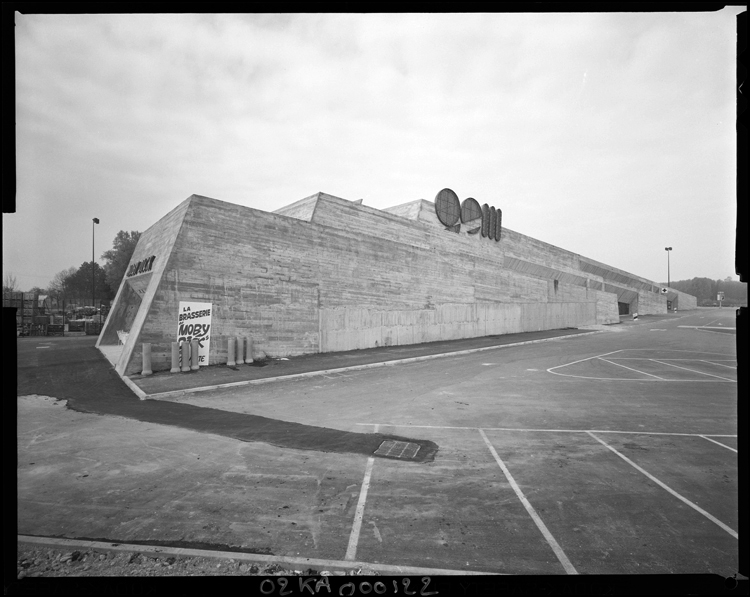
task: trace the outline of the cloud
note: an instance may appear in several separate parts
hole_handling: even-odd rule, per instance
[[[623,247],[640,235],[657,235],[669,225],[680,231],[695,229],[694,215],[699,205],[729,205],[704,212],[723,230],[733,203],[734,41],[732,14],[725,10],[714,13],[479,14],[121,15],[17,15],[17,118],[19,203],[28,215],[16,228],[25,232],[10,242],[70,246],[70,232],[86,238],[89,218],[99,214],[106,243],[121,229],[144,230],[193,192],[270,211],[319,190],[385,207],[420,197],[430,199],[444,185],[502,207],[508,227],[608,263],[648,277],[651,260],[635,254],[623,258]],[[81,261],[79,248],[37,255],[25,268],[55,272]],[[723,261],[713,257],[714,270],[731,261],[730,241],[711,237],[713,255],[722,246]],[[591,226],[604,227],[609,222],[610,243],[592,237]],[[651,221],[632,214],[652,214]]]

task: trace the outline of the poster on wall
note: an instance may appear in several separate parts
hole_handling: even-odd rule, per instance
[[[199,366],[208,366],[211,327],[212,303],[206,303],[186,302],[180,301],[179,306],[177,337],[177,341],[180,346],[184,342],[190,342],[193,340],[197,340],[199,344]]]

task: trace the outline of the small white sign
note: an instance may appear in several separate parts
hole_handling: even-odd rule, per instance
[[[206,303],[186,302],[180,301],[179,308],[177,331],[177,341],[180,346],[184,342],[190,342],[195,339],[199,342],[198,361],[200,366],[208,366],[211,330],[212,308],[212,303]]]
[[[668,293],[668,289],[666,287],[662,287],[661,289],[661,293],[663,294],[667,294]]]

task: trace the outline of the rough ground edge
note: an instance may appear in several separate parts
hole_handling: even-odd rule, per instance
[[[376,571],[388,575],[489,575],[498,573],[483,572],[464,570],[438,569],[380,564],[358,561],[350,561],[278,556],[259,554],[171,547],[167,545],[161,546],[108,542],[91,541],[22,535],[18,535],[18,543],[32,544],[51,548],[88,549],[112,552],[134,552],[165,555],[214,558],[215,559],[231,559],[263,564],[276,564],[295,569],[314,567],[325,570],[349,571],[364,568]]]

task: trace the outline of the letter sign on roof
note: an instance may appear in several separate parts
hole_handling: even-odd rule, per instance
[[[499,241],[501,236],[502,222],[502,211],[486,204],[481,207],[476,199],[470,197],[461,202],[453,190],[446,188],[437,193],[435,200],[435,209],[438,219],[448,230],[458,233],[462,223],[472,226],[466,233],[474,235],[480,232],[482,237],[488,237],[492,240]]]

